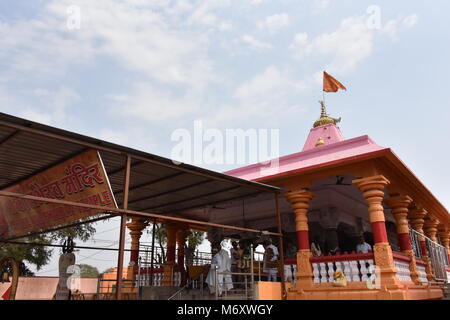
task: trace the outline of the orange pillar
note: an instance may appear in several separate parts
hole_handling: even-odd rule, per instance
[[[143,231],[147,225],[145,219],[136,218],[132,218],[131,222],[126,225],[130,231],[131,240],[131,244],[130,263],[128,268],[127,277],[128,280],[136,280],[136,275],[138,271],[138,262],[139,256],[140,238]]]
[[[389,180],[382,175],[378,175],[354,180],[353,181],[363,193],[364,197],[369,205],[369,217],[374,238],[374,256],[375,264],[380,270],[380,274],[381,286],[387,287],[395,289],[399,287],[400,282],[396,275],[397,270],[395,270],[392,250],[388,242],[387,233],[385,223],[384,209],[382,204],[383,200],[385,187],[389,184]]]
[[[407,217],[408,213],[408,208],[413,200],[408,196],[396,196],[388,198],[384,201],[389,207],[396,221],[396,228],[400,249],[404,253],[410,257],[410,275],[413,282],[418,283],[419,275],[417,268],[415,256],[411,246],[410,238],[408,221]]]
[[[450,265],[450,228],[442,226],[439,229],[439,235],[443,246],[447,249],[448,253],[448,261]]]
[[[428,213],[426,217],[425,216],[424,229],[425,235],[433,241],[438,242],[437,236],[439,221],[435,216],[429,213]],[[431,274],[431,277],[429,277],[429,281],[433,281],[435,280],[435,276],[434,271],[429,258],[428,264],[428,268],[430,269],[429,273]]]
[[[181,286],[185,285],[186,283],[186,278],[185,265],[184,267],[185,261],[185,247],[186,239],[190,233],[183,225],[183,229],[178,230],[176,235],[178,248],[177,255],[177,264],[181,269]]]
[[[166,229],[167,241],[166,262],[164,266],[164,286],[173,286],[173,270],[175,263],[176,240],[177,225],[171,224],[166,224],[165,229]]]
[[[410,221],[411,227],[417,232],[422,235],[424,235],[423,227],[425,222],[425,218],[427,214],[426,210],[419,206],[417,206],[408,212],[408,217]],[[426,271],[428,281],[433,281],[434,277],[432,271],[431,264],[426,247],[426,241],[424,237],[420,235],[419,239],[421,252],[422,254],[422,260],[427,264]]]
[[[310,191],[303,189],[302,190],[287,192],[284,196],[291,205],[295,215],[297,242],[297,285],[297,289],[301,289],[311,287],[313,286],[313,275],[310,261],[311,253],[309,243],[308,221],[307,214],[309,206],[309,203],[314,196]]]

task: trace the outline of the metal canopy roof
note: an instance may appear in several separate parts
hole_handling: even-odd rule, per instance
[[[132,166],[128,209],[137,211],[167,214],[172,213],[179,213],[189,209],[202,207],[241,198],[252,197],[258,194],[269,192],[273,193],[280,192],[279,188],[234,177],[186,164],[175,164],[169,159],[104,141],[27,120],[2,113],[0,113],[0,190],[10,186],[68,159],[90,148],[99,150],[117,202],[120,208],[123,200],[123,188],[125,164],[125,155],[129,154],[132,158]]]

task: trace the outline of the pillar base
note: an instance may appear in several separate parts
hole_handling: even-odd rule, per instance
[[[311,288],[313,285],[313,276],[311,264],[310,262],[311,252],[308,248],[297,252],[297,275],[296,273],[297,280],[296,285],[296,289],[299,290],[306,288]]]
[[[425,287],[415,285],[405,286],[395,289],[389,288],[385,286],[378,289],[369,289],[365,283],[359,282],[351,282],[345,287],[335,287],[330,283],[323,283],[312,288],[308,288],[300,290],[288,290],[288,300],[422,300],[443,299],[443,290],[437,286]]]
[[[396,277],[397,270],[394,266],[394,261],[391,247],[390,247],[389,243],[376,243],[374,246],[374,255],[375,265],[379,268],[380,276],[380,283],[381,287],[386,286],[390,288],[400,288],[401,286],[400,280]]]
[[[163,285],[166,286],[173,286],[173,278],[174,264],[165,264],[163,267],[164,276],[163,279]]]

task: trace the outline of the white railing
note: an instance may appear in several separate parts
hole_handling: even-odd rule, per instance
[[[408,282],[412,282],[410,268],[410,263],[411,259],[407,256],[401,253],[397,252],[393,252],[394,264],[395,269],[397,269],[397,275],[396,273],[397,278],[401,281]]]
[[[336,271],[342,271],[346,278],[347,282],[365,282],[369,280],[372,280],[375,275],[375,268],[373,256],[372,252],[367,254],[346,254],[331,256],[314,257],[310,259],[313,269],[314,283],[322,283],[333,282],[334,280],[333,276]]]
[[[424,263],[416,260],[416,264],[418,273],[419,275],[419,282],[424,283],[428,283],[428,281],[426,271],[426,267]]]

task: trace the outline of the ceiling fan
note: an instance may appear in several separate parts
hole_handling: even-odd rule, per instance
[[[343,176],[336,176],[336,183],[334,184],[323,184],[326,185],[344,185],[349,186],[353,184],[349,183],[344,183],[344,181],[345,177]]]

